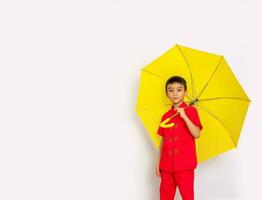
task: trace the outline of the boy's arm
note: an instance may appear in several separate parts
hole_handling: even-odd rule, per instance
[[[160,175],[159,168],[159,164],[161,156],[163,142],[164,140],[164,130],[160,125],[157,131],[157,134],[161,136],[161,139],[159,149],[158,148],[156,163],[157,175]],[[162,116],[161,121],[162,122],[164,118],[164,116]]]
[[[190,120],[186,114],[185,115],[183,118],[191,134],[194,138],[199,138],[200,136],[200,128],[198,126],[194,125],[192,121]]]
[[[162,147],[164,139],[162,136],[159,149],[156,162],[156,174],[157,176],[161,176],[160,166],[160,162]]]
[[[200,136],[200,131],[201,131],[200,127],[196,126],[189,118],[186,114],[184,110],[184,108],[179,108],[176,110],[180,113],[181,119],[182,117],[185,122],[191,134],[194,138],[199,138]]]
[[[164,139],[162,136],[161,139],[160,144],[157,157],[157,165],[158,165],[160,160],[162,148],[163,143]]]

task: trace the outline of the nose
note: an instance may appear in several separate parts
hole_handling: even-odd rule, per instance
[[[173,93],[174,96],[177,96],[177,92],[175,90]]]

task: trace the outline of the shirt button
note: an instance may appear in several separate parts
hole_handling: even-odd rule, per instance
[[[178,139],[179,138],[175,136],[174,139],[174,141],[177,141]]]

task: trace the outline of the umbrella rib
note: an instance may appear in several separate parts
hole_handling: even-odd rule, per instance
[[[187,96],[191,101],[195,99],[192,97],[191,97],[188,93]]]
[[[141,70],[152,75],[161,79],[162,79],[164,78],[160,76],[151,72],[144,69]]]
[[[216,116],[204,106],[199,103],[197,105],[203,110],[207,112],[208,114],[214,118],[223,126],[225,130],[229,133],[229,131],[219,118]],[[236,148],[237,146],[233,139],[231,135],[229,134],[232,141],[235,146]]]
[[[211,98],[199,99],[199,101],[208,101],[215,100],[219,100],[224,99],[222,100],[227,99],[233,99],[242,101],[246,101],[250,102],[250,100],[249,99],[245,99],[236,97],[213,97],[215,98]]]
[[[179,46],[178,44],[177,46],[178,50],[179,50],[182,55],[182,56],[184,59],[189,70],[191,79],[192,87],[192,93],[195,98],[196,96],[195,85],[191,69],[185,56]]]
[[[217,71],[218,67],[219,67],[221,62],[223,58],[223,56],[221,56],[221,58],[216,67],[214,71],[209,79],[203,88],[200,92],[197,98],[199,98],[202,94],[208,85],[211,81],[213,77]]]

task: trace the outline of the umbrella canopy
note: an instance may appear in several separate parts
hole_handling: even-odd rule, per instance
[[[176,45],[165,53],[141,70],[141,76],[137,102],[136,111],[139,117],[154,143],[158,149],[161,137],[156,133],[162,116],[165,112],[169,110],[172,102],[166,97],[165,90],[165,84],[168,78],[175,75],[181,76],[187,80],[188,94],[184,101],[193,104],[197,108],[203,127],[200,138],[196,140],[197,156],[198,162],[202,162],[236,147],[238,143],[243,124],[250,101],[248,97],[235,76],[229,67],[223,56],[205,52],[179,45]]]

